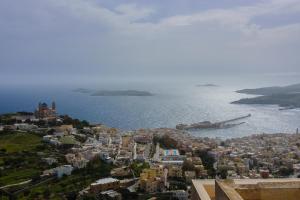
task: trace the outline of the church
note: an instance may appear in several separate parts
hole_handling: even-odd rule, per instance
[[[35,117],[39,119],[48,119],[55,118],[56,116],[56,105],[54,101],[53,100],[51,108],[50,106],[49,108],[48,106],[45,102],[41,103],[41,101],[38,106],[38,107],[35,112]]]

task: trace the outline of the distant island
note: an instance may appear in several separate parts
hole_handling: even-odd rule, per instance
[[[300,93],[300,84],[294,84],[292,85],[284,86],[282,87],[278,86],[270,87],[266,87],[254,89],[245,89],[236,91],[236,92],[241,93],[247,94],[262,95],[266,95],[283,94]]]
[[[91,96],[153,96],[153,94],[149,92],[145,91],[131,90],[100,90],[102,91],[97,91],[91,94]]]
[[[92,96],[152,96],[155,95],[147,91],[131,90],[96,90],[96,91],[83,88],[76,88],[78,89],[74,89],[73,92],[89,94]]]
[[[200,84],[196,85],[196,87],[218,87],[218,85],[214,84]]]
[[[82,88],[76,88],[78,89],[74,89],[73,92],[84,93],[91,93],[92,91],[88,89]]]
[[[235,91],[239,93],[258,95],[263,95],[257,97],[251,98],[247,98],[241,99],[237,101],[232,102],[232,103],[237,104],[258,104],[273,105],[277,105],[281,107],[292,109],[293,108],[300,108],[300,84],[293,84],[295,85],[291,85],[282,87],[276,86],[278,87],[268,87],[253,89],[247,89]]]

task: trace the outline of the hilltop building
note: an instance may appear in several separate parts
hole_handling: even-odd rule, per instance
[[[40,102],[38,106],[38,107],[35,112],[35,117],[39,119],[48,119],[55,118],[56,116],[56,105],[54,101],[53,100],[51,107],[47,107],[49,106],[44,102],[42,103]]]

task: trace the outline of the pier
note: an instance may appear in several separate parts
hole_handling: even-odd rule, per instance
[[[216,124],[220,124],[221,125],[222,124],[226,124],[227,123],[236,121],[250,117],[251,117],[251,114],[249,114],[244,116],[243,116],[231,119],[219,122],[214,123]]]
[[[213,123],[209,122],[211,121],[206,121],[190,124],[191,125],[185,124],[180,124],[176,125],[176,129],[183,130],[196,129],[200,129],[217,128],[230,128],[244,123],[246,122],[242,122],[237,124],[228,124],[228,123],[236,121],[250,117],[251,117],[251,114],[250,114],[243,116],[227,120]]]

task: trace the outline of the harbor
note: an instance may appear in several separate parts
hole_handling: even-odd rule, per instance
[[[180,124],[176,125],[176,129],[181,130],[199,129],[207,129],[212,128],[216,129],[227,128],[232,128],[232,127],[240,125],[245,123],[246,122],[234,123],[229,123],[251,117],[251,114],[249,114],[247,115],[231,119],[218,122],[213,123],[209,121],[205,121],[196,123],[188,124]]]

